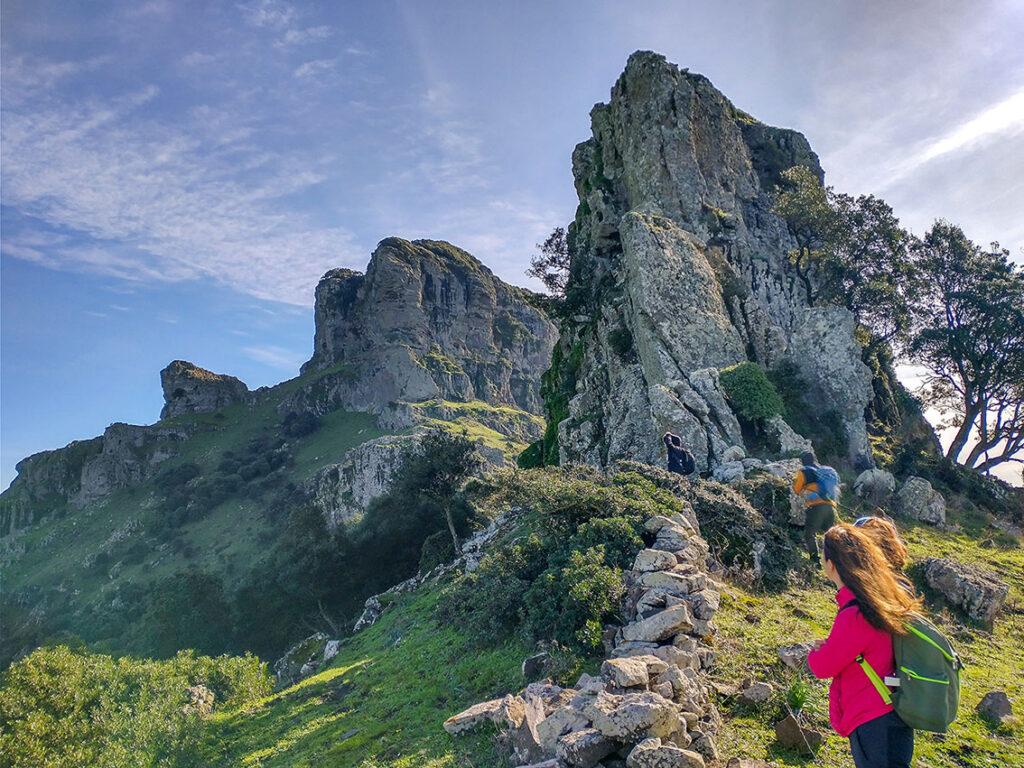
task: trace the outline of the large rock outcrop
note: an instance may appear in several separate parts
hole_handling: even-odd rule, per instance
[[[539,394],[540,377],[549,364],[557,333],[546,314],[535,306],[528,291],[505,284],[470,254],[444,241],[383,239],[373,254],[365,275],[344,268],[330,271],[322,278],[316,290],[314,355],[302,372],[323,371],[315,387],[298,393],[294,405],[317,411],[340,406],[359,410],[380,411],[395,402],[419,402],[431,400],[475,401],[511,406],[537,414],[542,410]]]
[[[175,360],[160,372],[160,377],[165,403],[160,415],[164,419],[184,414],[213,412],[238,402],[244,402],[249,392],[248,387],[240,380],[232,376],[215,373],[199,367],[188,361]]]
[[[799,132],[765,126],[736,109],[706,78],[681,70],[653,52],[633,54],[606,104],[597,104],[591,113],[593,137],[576,147],[572,165],[580,203],[569,233],[572,264],[567,294],[572,317],[563,323],[554,369],[545,386],[550,416],[558,423],[559,459],[605,465],[622,458],[661,462],[661,433],[670,429],[684,436],[704,470],[717,464],[724,449],[743,442],[740,427],[723,394],[716,372],[724,367],[750,359],[770,368],[786,361],[795,365],[816,408],[838,413],[846,427],[850,456],[869,454],[864,412],[872,395],[870,370],[862,363],[851,314],[842,308],[808,306],[808,282],[792,268],[787,255],[796,245],[784,221],[772,211],[771,193],[786,168],[802,164],[822,176],[817,157]]]

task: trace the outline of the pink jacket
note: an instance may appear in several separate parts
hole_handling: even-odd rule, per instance
[[[832,678],[829,693],[829,713],[832,726],[843,737],[849,736],[855,728],[892,710],[892,706],[885,703],[855,659],[861,654],[882,679],[894,674],[895,664],[891,634],[870,625],[856,605],[842,611],[842,607],[856,598],[850,589],[844,586],[836,593],[836,601],[840,607],[828,637],[820,647],[810,652],[807,665],[818,679]]]

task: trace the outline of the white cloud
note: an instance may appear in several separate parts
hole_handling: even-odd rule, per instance
[[[181,64],[187,67],[198,67],[211,64],[216,61],[217,57],[212,54],[199,51],[194,51],[184,56],[181,60]]]
[[[302,305],[311,305],[314,285],[327,268],[364,259],[346,229],[312,224],[281,201],[282,196],[300,192],[324,179],[314,162],[291,154],[277,154],[250,145],[248,128],[237,115],[199,110],[193,122],[183,121],[173,126],[148,119],[147,110],[160,92],[151,86],[111,101],[78,103],[41,97],[24,102],[5,100],[2,139],[4,162],[3,204],[70,234],[66,236],[6,235],[2,246],[5,254],[55,268],[87,271],[129,281],[212,279],[256,297]]]
[[[288,26],[295,17],[295,10],[289,5],[278,0],[256,0],[252,2],[239,4],[238,7],[247,23],[259,27],[280,28]]]
[[[307,61],[294,70],[294,77],[301,78],[314,77],[324,74],[333,70],[337,63],[337,59],[323,59]]]
[[[941,135],[928,139],[909,157],[900,163],[888,179],[883,182],[880,188],[884,189],[914,173],[923,166],[938,158],[962,151],[971,151],[993,140],[1024,132],[1024,87],[979,112],[969,119],[951,128]]]
[[[333,31],[330,26],[322,26],[310,27],[303,29],[288,29],[280,40],[275,43],[275,47],[283,47],[295,45],[299,45],[326,39],[332,35]]]
[[[296,372],[306,359],[299,355],[293,350],[271,345],[251,346],[242,348],[243,354],[256,361],[275,368]]]

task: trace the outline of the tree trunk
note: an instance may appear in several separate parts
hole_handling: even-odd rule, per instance
[[[954,462],[958,461],[959,456],[962,452],[969,438],[979,411],[978,407],[972,407],[965,410],[965,417],[961,426],[958,430],[945,456]]]
[[[460,546],[458,537],[451,512],[450,504],[445,504],[444,509],[445,518],[452,538],[455,556],[458,556]]]

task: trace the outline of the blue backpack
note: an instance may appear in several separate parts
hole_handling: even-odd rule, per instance
[[[832,467],[819,465],[811,466],[805,465],[802,469],[807,484],[815,483],[818,491],[806,493],[807,500],[824,499],[834,502],[838,500],[840,480],[838,474]]]

